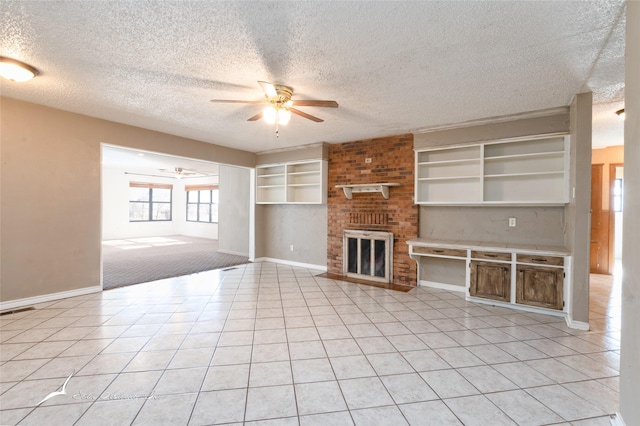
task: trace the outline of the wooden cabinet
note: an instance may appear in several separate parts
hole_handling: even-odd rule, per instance
[[[568,203],[568,181],[569,161],[568,136],[546,136],[504,141],[496,141],[457,147],[425,149],[416,151],[416,165],[415,200],[416,204],[453,205],[499,204],[554,205]]]
[[[475,297],[479,297],[507,302],[511,302],[511,265],[507,263],[472,260],[470,263],[470,278],[469,295]]]
[[[564,273],[563,269],[530,265],[518,265],[517,270],[516,293],[516,303],[551,309],[563,310],[563,291]]]
[[[422,285],[450,290],[467,292],[467,300],[543,313],[565,312],[565,300],[570,291],[570,279],[565,278],[570,274],[571,258],[567,250],[562,247],[548,247],[544,250],[525,246],[503,247],[480,243],[448,242],[440,240],[416,239],[407,241],[410,257],[418,262],[418,282]]]
[[[466,250],[456,249],[452,249],[433,247],[414,247],[412,252],[417,254],[432,255],[445,256],[462,257],[466,257]]]
[[[327,182],[327,161],[321,160],[296,162],[256,166],[256,204],[326,204]]]
[[[512,258],[511,253],[505,252],[491,252],[471,250],[471,259],[482,259],[500,261],[505,261],[510,262]]]
[[[564,292],[564,258],[556,256],[518,254],[516,258],[516,267],[517,271],[516,280],[516,303],[551,309],[562,310],[564,306],[563,296]]]

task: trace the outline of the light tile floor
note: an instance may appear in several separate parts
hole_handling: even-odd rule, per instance
[[[260,424],[287,425],[514,425],[562,424],[609,425],[609,415],[617,412],[619,359],[620,285],[606,276],[592,276],[591,332],[572,330],[559,318],[466,302],[462,294],[421,287],[405,293],[317,277],[318,271],[261,263],[134,286],[42,304],[35,310],[0,316],[0,425],[161,425]],[[48,394],[61,389],[65,392],[39,404]]]

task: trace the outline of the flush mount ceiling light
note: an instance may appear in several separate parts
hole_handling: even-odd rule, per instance
[[[38,75],[37,69],[25,63],[6,57],[0,57],[0,76],[6,79],[18,82],[28,81]]]
[[[623,120],[625,119],[625,109],[624,108],[617,111],[616,110],[616,114]]]

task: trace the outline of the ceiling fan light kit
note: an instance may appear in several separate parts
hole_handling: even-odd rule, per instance
[[[244,103],[251,104],[264,103],[268,104],[261,112],[249,118],[247,121],[256,121],[264,117],[266,122],[271,125],[276,124],[276,138],[279,134],[278,125],[286,125],[291,120],[292,113],[315,122],[323,122],[324,120],[306,113],[295,108],[292,106],[308,106],[337,108],[338,104],[334,101],[318,100],[292,100],[293,88],[288,86],[258,81],[264,92],[265,100],[261,101],[223,100],[212,99],[211,102],[232,103]]]
[[[286,125],[290,121],[291,115],[291,111],[285,107],[275,106],[267,106],[263,111],[262,115],[268,124],[273,124]]]

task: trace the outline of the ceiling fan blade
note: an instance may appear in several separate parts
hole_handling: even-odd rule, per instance
[[[335,101],[319,100],[294,100],[292,101],[294,106],[305,106],[326,107],[337,108],[339,104]]]
[[[262,118],[263,114],[263,112],[259,112],[259,113],[249,118],[247,121],[256,121]]]
[[[237,100],[230,100],[212,99],[214,100],[210,100],[210,102],[217,103],[234,103],[255,104],[263,104],[267,102],[263,100],[257,101]]]
[[[270,98],[274,98],[278,96],[277,92],[274,85],[271,83],[262,81],[258,81],[258,82],[269,99]]]
[[[289,109],[292,113],[300,116],[306,118],[315,122],[322,122],[325,121],[319,118],[308,114],[294,108],[289,108]]]

